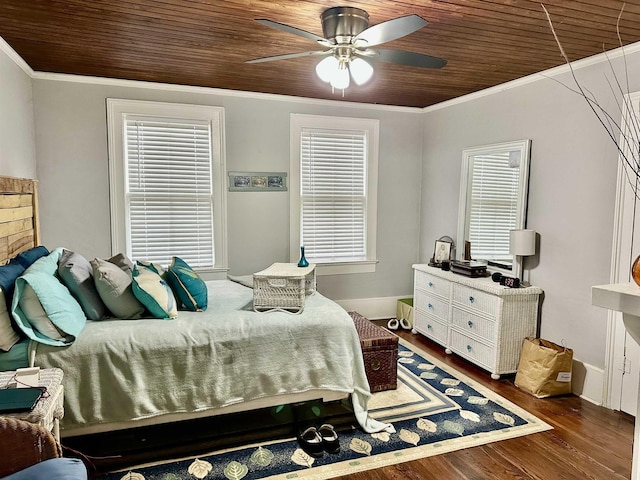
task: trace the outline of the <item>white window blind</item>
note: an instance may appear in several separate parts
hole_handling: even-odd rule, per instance
[[[305,246],[305,254],[309,261],[318,263],[365,260],[367,253],[366,226],[367,210],[367,142],[366,131],[303,128],[300,140],[301,154],[300,179],[301,207],[301,244]]]
[[[518,214],[519,168],[519,152],[505,152],[496,154],[477,155],[473,157],[473,171],[470,206],[469,240],[471,244],[471,250],[472,258],[495,260],[512,260],[509,251],[509,230],[516,228],[516,223]]]
[[[132,258],[155,262],[165,265],[169,264],[172,256],[178,256],[194,267],[205,267],[215,265],[214,253],[211,144],[210,124],[205,121],[136,116],[127,116],[125,137],[126,157],[126,193],[127,239],[128,253]]]

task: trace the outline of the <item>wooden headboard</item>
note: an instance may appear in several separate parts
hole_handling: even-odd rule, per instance
[[[0,176],[0,265],[4,264],[10,258],[21,252],[33,247],[39,245],[40,237],[37,209],[37,180]]]

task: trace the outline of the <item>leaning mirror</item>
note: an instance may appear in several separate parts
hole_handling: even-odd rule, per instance
[[[501,270],[511,276],[521,277],[521,266],[519,261],[515,261],[509,250],[509,231],[513,229],[524,229],[526,224],[530,148],[531,142],[529,139],[470,148],[463,151],[457,239],[458,248],[456,254],[458,260],[470,259],[485,261],[496,270]]]

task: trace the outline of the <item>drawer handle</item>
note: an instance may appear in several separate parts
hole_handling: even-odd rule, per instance
[[[469,352],[471,352],[472,348],[472,347],[471,345],[467,345],[467,347],[466,347]]]
[[[381,364],[380,360],[376,359],[375,359],[371,361],[371,368],[373,371],[377,371],[381,368]]]
[[[429,302],[428,307],[429,309],[433,309],[433,305],[430,303]]]
[[[473,322],[470,320],[467,322],[469,327],[472,328],[473,326]]]
[[[474,303],[475,299],[472,295],[471,297],[470,295],[469,300],[471,303]]]
[[[428,330],[431,330],[432,329],[432,325],[430,324],[428,324],[427,327]]]
[[[429,287],[433,287],[433,283],[430,281],[428,284]]]

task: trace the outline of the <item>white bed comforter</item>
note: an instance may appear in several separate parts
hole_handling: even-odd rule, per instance
[[[199,412],[262,398],[319,389],[351,393],[354,411],[362,428],[369,432],[393,428],[367,417],[367,402],[370,395],[357,334],[350,316],[337,304],[317,293],[307,297],[304,312],[298,316],[282,312],[258,313],[252,311],[252,290],[227,280],[206,282],[209,289],[209,306],[206,312],[180,312],[178,319],[162,320],[155,319],[90,321],[70,347],[57,347],[32,343],[34,364],[44,368],[57,367],[64,370],[65,414],[62,425],[65,430],[158,417],[166,414]]]

